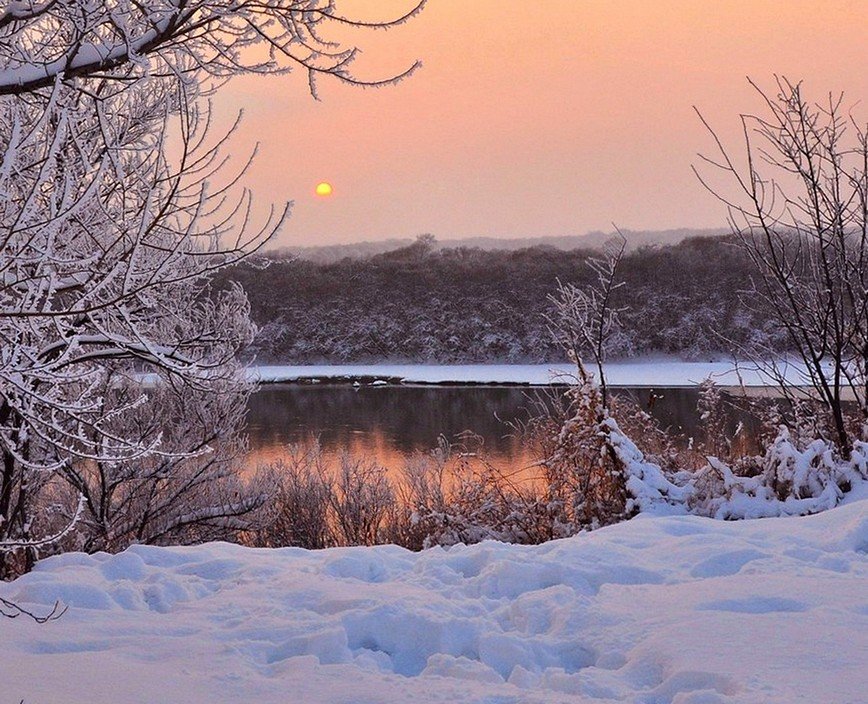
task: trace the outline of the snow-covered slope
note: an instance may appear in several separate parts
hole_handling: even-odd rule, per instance
[[[868,682],[868,503],[862,500],[811,517],[725,522],[687,516],[641,518],[574,538],[531,547],[492,543],[412,553],[392,546],[307,552],[299,549],[253,550],[220,543],[187,548],[134,547],[117,556],[71,554],[43,561],[33,573],[0,588],[0,595],[34,606],[64,600],[71,608],[59,621],[40,626],[24,620],[0,622],[0,672],[5,700],[38,704],[165,702],[349,703],[398,702],[637,702],[683,704],[801,702],[864,703]]]

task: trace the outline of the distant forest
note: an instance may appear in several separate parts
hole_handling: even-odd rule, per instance
[[[550,362],[564,360],[564,352],[549,333],[546,319],[558,281],[578,283],[591,281],[587,258],[596,253],[588,249],[561,250],[544,245],[509,251],[469,247],[443,248],[425,236],[410,245],[387,252],[325,263],[285,256],[250,262],[222,276],[240,283],[249,296],[253,317],[260,329],[250,352],[261,362],[290,363],[403,361],[453,363],[486,362]],[[724,338],[743,344],[759,341],[780,348],[781,342],[761,311],[745,305],[741,293],[750,288],[749,265],[742,251],[728,237],[695,237],[673,245],[641,247],[625,255],[620,274],[626,284],[617,290],[616,307],[625,308],[621,316],[623,330],[613,338],[610,353],[620,357],[665,353],[696,359],[728,348]]]
[[[548,236],[517,238],[471,237],[443,240],[431,239],[432,250],[464,248],[488,250],[507,250],[511,251],[541,246],[547,246],[562,250],[585,249],[598,249],[620,237],[614,232],[594,231],[579,235]],[[413,239],[391,239],[319,246],[307,246],[285,247],[272,251],[270,255],[283,258],[296,257],[321,263],[333,263],[345,258],[364,258],[406,247],[413,243]],[[626,240],[628,252],[646,246],[672,245],[691,237],[699,236],[706,237],[726,234],[729,230],[719,229],[695,229],[682,228],[669,230],[622,230],[621,233]],[[430,234],[421,237],[431,238]]]

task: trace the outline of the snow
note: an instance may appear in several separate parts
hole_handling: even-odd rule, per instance
[[[319,379],[362,378],[401,380],[406,383],[474,383],[546,385],[554,382],[569,383],[574,381],[575,368],[568,364],[483,364],[449,365],[397,364],[343,365],[266,365],[250,367],[250,375],[261,382],[275,382]],[[767,386],[769,382],[754,368],[743,365],[737,373],[731,362],[687,362],[670,358],[614,362],[607,364],[605,370],[608,383],[614,386],[692,387],[710,377],[720,386]],[[796,386],[803,382],[798,365],[790,365],[788,376]]]
[[[834,446],[823,440],[814,440],[801,449],[786,426],[780,426],[778,435],[752,469],[738,474],[715,456],[706,456],[706,465],[695,472],[667,472],[660,466],[647,460],[637,446],[621,432],[614,418],[605,418],[599,427],[623,466],[626,482],[628,514],[635,509],[644,513],[667,514],[690,513],[722,520],[753,519],[813,514],[836,507],[850,491],[861,492],[868,481],[868,442],[855,441],[848,460],[842,459]]]
[[[358,704],[393,701],[507,703],[608,702],[690,704],[823,702],[827,704],[862,702],[868,685],[868,510],[864,497],[818,515],[729,522],[691,516],[646,516],[576,537],[536,546],[487,543],[412,553],[394,546],[307,551],[299,549],[256,550],[222,543],[170,548],[135,546],[118,555],[67,554],[42,561],[34,572],[0,587],[0,594],[34,608],[48,608],[58,598],[71,607],[61,619],[41,626],[22,619],[0,623],[0,676],[9,701],[117,703],[154,702],[286,702]]]

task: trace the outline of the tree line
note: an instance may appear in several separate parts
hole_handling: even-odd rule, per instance
[[[319,263],[300,258],[279,257],[247,263],[222,274],[223,284],[240,283],[249,297],[252,317],[260,328],[249,351],[258,361],[290,363],[404,361],[451,363],[488,362],[547,362],[563,360],[563,348],[548,330],[552,299],[560,284],[588,285],[593,275],[586,262],[596,253],[589,249],[559,250],[545,245],[510,251],[464,247],[439,248],[425,235],[411,245],[368,257],[348,257],[333,263]],[[747,305],[742,294],[750,288],[751,262],[730,237],[695,237],[671,246],[645,247],[625,254],[619,273],[626,284],[616,291],[614,305],[622,309],[620,331],[608,340],[610,354],[626,357],[663,352],[696,359],[729,348],[733,341],[742,346],[757,342],[779,349],[786,341],[769,323],[762,306]]]

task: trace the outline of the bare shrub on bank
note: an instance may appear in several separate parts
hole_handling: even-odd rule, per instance
[[[473,438],[465,435],[457,446],[443,441],[437,451],[426,458],[418,458],[416,462],[427,462],[430,473],[441,478],[437,491],[421,493],[410,491],[404,496],[411,511],[411,521],[418,535],[417,547],[479,542],[488,539],[523,544],[539,543],[567,534],[558,526],[562,519],[560,507],[549,500],[544,479],[530,468],[505,472],[487,459],[481,445],[469,451],[465,443]]]
[[[388,478],[386,469],[365,458],[354,459],[345,453],[337,457],[329,457],[315,439],[289,446],[284,457],[259,471],[274,487],[262,528],[246,533],[245,541],[255,545],[269,547],[293,546],[314,549],[337,546],[370,545],[384,542],[396,515],[396,485]]]
[[[363,459],[354,459],[345,454],[340,457],[337,471],[329,496],[333,515],[335,519],[339,543],[343,545],[365,545],[376,544],[382,540],[387,520],[396,502],[395,488],[388,478],[386,469],[371,461]]]
[[[336,545],[334,532],[329,520],[332,487],[323,455],[318,444],[312,443],[305,446],[296,444],[288,447],[284,457],[264,469],[272,478],[276,488],[271,497],[267,522],[264,527],[250,536],[249,540],[255,545],[265,547],[280,547],[287,546],[320,549]]]
[[[312,548],[393,543],[412,549],[494,540],[533,545],[613,522],[641,506],[626,492],[628,474],[622,472],[610,485],[599,486],[607,478],[601,469],[600,454],[611,452],[619,466],[624,462],[618,432],[602,434],[595,413],[583,426],[581,420],[592,406],[575,404],[581,393],[574,388],[568,392],[571,403],[541,404],[530,420],[513,428],[524,444],[536,450],[541,459],[533,466],[507,472],[488,459],[479,439],[467,433],[451,444],[444,437],[432,452],[409,455],[400,471],[392,474],[368,459],[326,455],[316,441],[289,447],[286,457],[268,467],[266,472],[279,487],[269,507],[269,520],[262,529],[245,534],[248,544],[272,547],[293,546]],[[626,400],[614,402],[630,420],[654,428],[652,419]],[[625,487],[619,515],[611,511],[611,489]],[[667,453],[671,451],[661,430],[655,428]],[[564,418],[570,421],[564,433],[561,424]],[[591,402],[599,398],[590,393]]]
[[[477,542],[488,539],[520,543],[536,543],[566,535],[570,532],[552,527],[561,517],[551,510],[542,484],[505,475],[478,453],[467,453],[462,446],[453,446],[444,440],[433,452],[412,454],[396,477],[367,459],[352,460],[345,456],[328,458],[316,442],[290,448],[287,458],[270,466],[266,471],[280,485],[270,506],[271,520],[260,530],[247,533],[245,539],[248,544],[273,547],[290,545],[309,548],[395,543],[416,550],[435,545]]]
[[[212,540],[230,540],[240,530],[256,523],[258,514],[268,498],[269,486],[241,473],[248,447],[241,428],[251,387],[243,382],[201,389],[173,385],[170,380],[147,390],[149,403],[140,405],[129,414],[117,415],[110,426],[115,432],[129,436],[137,432],[141,438],[160,436],[160,450],[121,463],[101,458],[64,467],[62,474],[68,484],[84,497],[84,510],[75,531],[72,547],[86,551],[119,551],[134,543],[159,544],[187,544]],[[141,382],[121,376],[113,381],[110,394],[135,398],[142,393]]]

